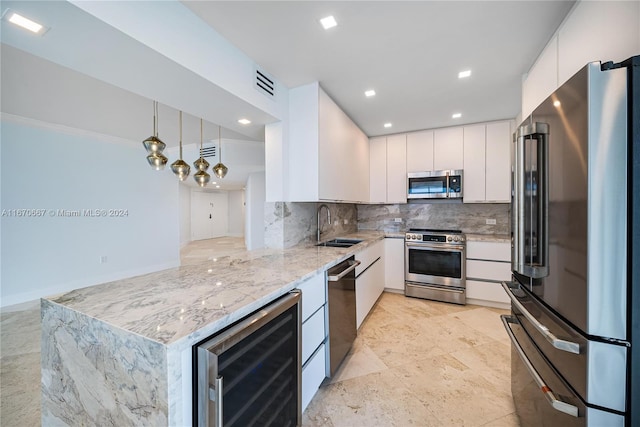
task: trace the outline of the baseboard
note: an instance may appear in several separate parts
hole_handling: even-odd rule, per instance
[[[476,305],[500,309],[509,310],[511,309],[511,304],[509,303],[504,303],[492,301],[476,299],[471,298],[467,298],[466,300],[467,304]]]
[[[404,289],[400,289],[390,288],[385,287],[384,290],[384,292],[386,292],[398,294],[404,295]]]

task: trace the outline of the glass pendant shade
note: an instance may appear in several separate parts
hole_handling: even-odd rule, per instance
[[[219,126],[218,133],[219,139],[218,137],[219,145],[219,157],[220,161],[212,168],[212,170],[217,177],[219,178],[223,178],[227,175],[228,169],[222,162],[221,148],[222,144],[221,135],[221,126]]]
[[[212,170],[218,178],[224,178],[228,172],[228,168],[223,164],[219,163],[214,166]]]
[[[180,155],[179,159],[174,162],[171,166],[173,173],[178,177],[180,181],[184,181],[188,176],[190,172],[190,167],[187,163],[183,161],[182,156],[182,111],[180,111],[179,118],[179,139]]]
[[[194,162],[194,166],[197,170],[206,172],[210,165],[208,161],[201,157]]]
[[[143,141],[143,144],[148,153],[161,153],[167,145],[156,136],[151,136]]]
[[[181,159],[177,159],[171,166],[171,168],[174,174],[178,177],[180,181],[184,181],[189,176],[190,170],[190,166],[185,162]]]
[[[147,160],[150,166],[155,170],[160,171],[158,170],[163,170],[168,161],[168,158],[161,153],[157,152],[153,152],[147,156]]]
[[[210,180],[210,176],[206,171],[202,170],[200,170],[194,174],[194,179],[196,182],[200,187],[204,187],[208,184]]]

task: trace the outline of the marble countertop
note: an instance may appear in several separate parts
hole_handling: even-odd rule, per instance
[[[286,249],[263,249],[244,252],[210,260],[201,264],[184,266],[80,289],[47,298],[46,300],[173,348],[189,346],[254,311],[294,288],[307,279],[333,266],[385,237],[385,232],[361,231],[340,237],[363,239],[361,243],[348,248],[318,247],[311,243]]]

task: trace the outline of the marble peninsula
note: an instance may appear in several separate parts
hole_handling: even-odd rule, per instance
[[[112,425],[191,426],[192,372],[192,346],[298,286],[302,282],[385,237],[385,232],[361,231],[344,237],[364,239],[362,243],[349,248],[318,247],[307,243],[284,249],[264,249],[244,252],[210,260],[202,264],[190,265],[76,290],[41,300],[42,332],[42,425]]]

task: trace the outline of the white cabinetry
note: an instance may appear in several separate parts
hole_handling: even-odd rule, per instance
[[[510,155],[511,121],[502,121],[464,127],[464,162],[463,189],[464,193],[463,202],[468,203],[480,203],[484,202],[501,203],[508,203],[510,199],[510,169],[511,159]]]
[[[463,127],[440,128],[434,131],[434,170],[463,169]]]
[[[468,241],[466,257],[466,291],[468,303],[508,309],[511,302],[499,282],[511,280],[511,265],[510,261],[511,253],[510,242],[482,242]]]
[[[377,137],[369,139],[369,201],[373,203],[406,203],[407,182],[406,161],[406,134],[399,134],[386,137]]]
[[[367,137],[325,92],[315,83],[292,89],[289,93],[289,114],[290,118],[289,129],[289,192],[291,201],[318,201],[323,200],[361,202],[368,201],[369,189],[369,142]]]
[[[387,148],[386,137],[376,137],[370,139],[369,144],[370,166],[370,203],[387,203]]]
[[[407,173],[417,172],[432,171],[434,170],[434,133],[431,129],[425,131],[415,132],[407,134],[406,147],[406,163]]]
[[[385,262],[385,269],[384,273],[385,279],[385,289],[394,290],[404,292],[404,239],[400,238],[384,238],[385,250],[384,254]]]
[[[356,254],[356,259],[362,263],[356,268],[356,313],[357,327],[359,328],[362,323],[384,290],[385,283],[384,246],[384,240],[380,240],[362,251]]]
[[[407,183],[406,160],[406,134],[387,136],[387,203],[406,203],[407,199]]]
[[[309,403],[325,377],[325,343],[327,334],[325,326],[326,294],[325,278],[324,273],[320,273],[303,282],[298,288],[302,291],[302,407],[303,412]]]

